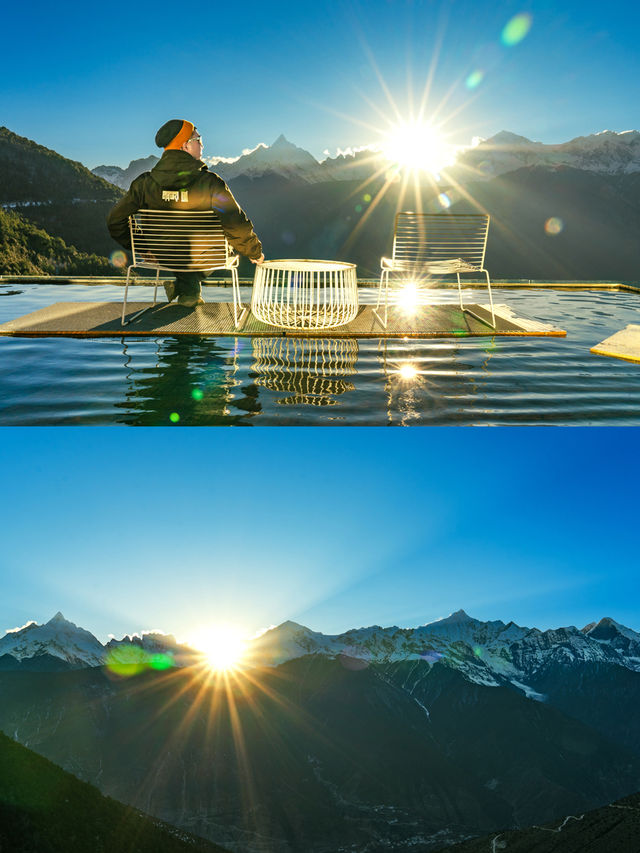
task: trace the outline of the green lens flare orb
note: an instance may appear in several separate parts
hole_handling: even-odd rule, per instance
[[[521,13],[511,18],[502,31],[501,38],[502,43],[506,46],[514,46],[523,40],[529,32],[532,22],[532,18],[530,14],[526,13]]]
[[[480,70],[475,70],[466,78],[465,83],[467,89],[472,90],[476,88],[482,81],[484,77],[484,72]]]
[[[172,412],[169,416],[170,421],[173,423],[178,423],[180,419],[180,415],[176,412]]]

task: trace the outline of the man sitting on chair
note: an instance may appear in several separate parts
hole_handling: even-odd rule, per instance
[[[174,119],[167,122],[158,131],[155,138],[156,145],[165,149],[161,158],[151,171],[140,175],[133,181],[128,192],[114,207],[109,214],[107,224],[111,236],[126,249],[131,249],[128,217],[141,209],[164,210],[213,210],[218,216],[228,242],[238,254],[246,255],[253,263],[261,263],[264,259],[261,243],[254,231],[252,224],[238,204],[223,179],[209,170],[200,158],[203,150],[202,139],[190,121]],[[177,272],[175,282],[164,286],[169,300],[176,298],[179,304],[190,307],[203,303],[200,284],[201,272]]]

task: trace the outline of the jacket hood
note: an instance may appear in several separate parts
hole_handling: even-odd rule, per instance
[[[150,174],[161,189],[183,189],[188,187],[196,181],[203,171],[207,170],[206,165],[186,152],[179,150],[168,150],[163,153],[161,159],[151,170]]]

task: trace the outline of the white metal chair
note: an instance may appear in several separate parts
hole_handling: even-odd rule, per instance
[[[381,262],[381,275],[377,302],[374,313],[385,329],[388,321],[389,277],[391,273],[403,273],[405,278],[428,280],[441,275],[456,274],[458,285],[460,306],[462,310],[484,323],[488,322],[463,305],[460,275],[466,273],[483,273],[486,277],[491,309],[492,326],[495,330],[495,318],[489,273],[484,267],[484,262],[490,217],[483,214],[424,214],[409,212],[399,212],[395,219],[393,249],[392,258],[382,257]],[[379,312],[384,292],[384,321]]]
[[[231,270],[232,284],[235,327],[239,326],[248,310],[240,301],[238,274],[239,256],[234,253],[225,237],[219,217],[214,211],[141,210],[129,217],[133,263],[128,267],[122,315],[122,325],[126,325],[157,303],[157,291],[160,272],[198,272],[207,273],[217,270]],[[153,303],[125,320],[130,273],[133,268],[156,269]]]

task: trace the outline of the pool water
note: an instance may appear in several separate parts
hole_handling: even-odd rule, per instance
[[[592,290],[577,291],[495,288],[494,302],[508,304],[515,312],[566,329],[567,338],[501,337],[411,340],[194,337],[73,339],[0,337],[0,424],[5,425],[275,425],[570,425],[640,425],[640,365],[589,353],[589,348],[630,323],[640,323],[640,294]],[[122,288],[73,285],[2,283],[0,287],[0,323],[58,301],[122,301]],[[206,288],[206,300],[230,301],[229,288]],[[425,296],[430,301],[455,302],[455,291],[436,290]],[[487,302],[486,290],[466,290],[465,300]],[[360,289],[360,303],[375,301],[375,289]],[[151,299],[151,289],[135,289],[135,300]],[[249,302],[251,290],[243,288],[243,298]]]

